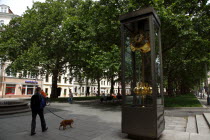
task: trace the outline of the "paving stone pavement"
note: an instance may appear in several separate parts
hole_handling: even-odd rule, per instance
[[[19,114],[11,115],[0,116],[0,140],[56,140],[119,140],[129,140],[126,134],[121,133],[121,110],[119,106],[113,106],[101,105],[98,103],[77,103],[73,104],[63,103],[53,103],[45,108],[45,118],[48,128],[49,128],[47,132],[41,132],[41,126],[39,117],[37,117],[36,128],[36,135],[30,137],[31,112],[23,113]],[[195,140],[193,139],[200,140],[201,136],[195,135],[193,136],[192,134],[184,132],[186,128],[186,113],[183,112],[188,110],[181,110],[182,115],[175,115],[180,110],[175,109],[173,110],[166,110],[165,114],[169,114],[165,116],[166,124],[166,128],[159,140]],[[65,130],[59,130],[59,125],[62,119],[56,116],[50,112],[48,110],[65,119],[72,119],[75,121],[72,128],[69,127]],[[210,140],[209,137],[205,137],[201,140]],[[175,112],[173,117],[172,112]]]

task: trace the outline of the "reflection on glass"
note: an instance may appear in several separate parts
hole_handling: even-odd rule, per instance
[[[126,88],[130,86],[131,96],[133,96],[133,105],[137,105],[143,107],[151,106],[153,102],[152,99],[152,88],[151,67],[151,52],[150,39],[149,30],[148,19],[144,19],[134,23],[130,23],[125,25],[125,76]],[[129,101],[129,105],[131,100],[127,99],[127,100],[127,105]]]
[[[155,56],[156,56],[155,60],[155,64],[156,80],[156,86],[157,100],[157,104],[163,104],[162,100],[160,86],[161,82],[161,78],[160,63],[161,63],[160,60],[161,59],[160,56],[160,50],[159,41],[159,37],[158,30],[159,30],[157,26],[155,26]]]

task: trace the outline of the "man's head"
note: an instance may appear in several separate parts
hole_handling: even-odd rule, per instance
[[[35,91],[35,93],[40,93],[41,92],[41,88],[39,87],[37,87]]]

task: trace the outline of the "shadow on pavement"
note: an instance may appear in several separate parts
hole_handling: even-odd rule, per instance
[[[83,102],[85,101],[81,102],[77,101],[73,104],[77,104],[81,106],[82,108],[82,106],[91,108],[95,109],[99,109],[103,111],[111,111],[116,112],[114,111],[118,112],[121,111],[121,107],[122,103],[121,101],[116,101],[112,102],[114,101],[108,102],[101,102],[98,100],[90,100],[92,101],[87,101]]]

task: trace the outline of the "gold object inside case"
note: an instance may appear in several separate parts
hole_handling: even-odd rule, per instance
[[[149,86],[148,83],[138,82],[136,87],[134,89],[134,93],[136,93],[138,95],[148,95],[152,94],[152,87]]]

